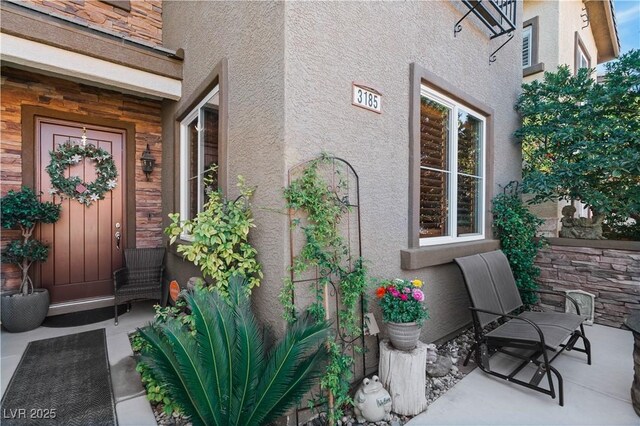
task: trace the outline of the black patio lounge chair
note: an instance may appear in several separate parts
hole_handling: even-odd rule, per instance
[[[163,304],[165,304],[163,290],[163,274],[164,268],[163,261],[165,252],[165,248],[140,248],[138,249],[125,249],[125,267],[117,270],[113,273],[114,283],[114,291],[115,325],[118,326],[118,305],[135,300],[148,299],[157,299]]]
[[[577,314],[560,312],[537,312],[525,311],[519,314],[514,314],[523,304],[507,259],[503,252],[497,251],[474,255],[455,259],[463,274],[467,290],[472,304],[471,311],[474,328],[475,341],[463,364],[468,364],[470,358],[474,353],[477,365],[486,373],[546,394],[555,399],[556,393],[551,372],[557,376],[559,404],[564,406],[562,376],[550,363],[565,350],[569,351],[573,350],[586,353],[588,364],[591,365],[591,355],[590,342],[585,336],[583,324],[586,318],[580,315],[579,306],[575,300],[561,292],[541,290],[535,292],[555,294],[566,298],[574,304]],[[523,360],[512,372],[507,375],[491,370],[489,356],[496,351]],[[517,374],[529,364],[537,365],[537,370],[528,382],[516,378]],[[484,327],[493,322],[501,319],[507,321],[490,332],[485,332]],[[548,381],[548,389],[541,387],[540,383],[545,376]],[[583,342],[584,348],[573,347],[580,337]]]

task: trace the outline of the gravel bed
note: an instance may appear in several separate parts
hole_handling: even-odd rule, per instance
[[[474,340],[473,333],[473,329],[468,329],[453,339],[440,345],[437,347],[438,355],[451,358],[453,365],[449,373],[441,377],[430,377],[427,373],[425,394],[429,405],[443,395],[471,371],[475,368],[475,364],[472,359],[467,367],[461,366],[472,345]],[[392,417],[390,421],[385,421],[365,423],[358,423],[352,412],[347,412],[345,416],[337,422],[339,426],[401,426],[407,423],[413,417],[409,416],[402,416],[392,412]],[[317,418],[307,422],[305,426],[324,426],[326,423],[326,416],[323,412]]]
[[[171,415],[166,415],[162,409],[161,403],[156,405],[152,407],[156,420],[157,424],[163,426],[192,426],[192,423],[187,419],[185,419],[183,415],[175,413],[175,412]]]

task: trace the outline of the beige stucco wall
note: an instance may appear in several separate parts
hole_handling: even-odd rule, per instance
[[[595,45],[595,40],[592,33],[590,25],[583,29],[584,23],[580,15],[586,13],[581,9],[585,6],[582,0],[572,0],[559,2],[559,20],[561,24],[559,31],[560,43],[559,42],[558,61],[559,64],[568,64],[571,69],[575,71],[575,43],[574,39],[576,30],[582,40],[591,59],[591,67],[594,68],[597,63],[597,49]]]
[[[447,2],[375,3],[315,3],[164,2],[164,43],[168,48],[185,49],[183,99],[188,98],[223,56],[229,60],[229,189],[238,173],[245,176],[248,183],[259,186],[253,202],[257,228],[252,231],[252,241],[257,248],[265,275],[261,288],[255,291],[252,298],[257,314],[277,331],[282,330],[281,307],[277,299],[289,261],[288,230],[282,194],[289,168],[326,150],[351,162],[360,176],[361,187],[363,252],[373,277],[421,277],[425,282],[431,318],[424,329],[423,340],[428,341],[443,337],[469,323],[468,301],[460,273],[453,263],[411,272],[400,270],[400,250],[408,248],[410,63],[415,62],[495,110],[495,175],[494,187],[520,177],[520,149],[511,136],[519,121],[513,108],[521,81],[519,58],[521,42],[520,32],[499,52],[497,62],[489,66],[489,56],[503,41],[491,40],[472,17],[464,21],[463,31],[453,38],[453,25],[464,13],[460,5]],[[380,115],[351,106],[351,81],[369,84],[383,92],[383,111]],[[173,131],[174,114],[182,105],[167,102],[164,109],[165,143],[177,147]],[[197,272],[172,254],[168,262],[170,278],[186,279]],[[175,189],[167,183],[164,213],[178,210],[170,195]],[[173,182],[178,170],[166,170],[165,182]],[[174,161],[172,149],[165,150],[165,164]]]
[[[236,175],[243,175],[249,185],[257,185],[253,210],[257,228],[251,231],[251,241],[259,249],[259,260],[263,265],[265,277],[262,287],[254,292],[253,303],[259,316],[277,330],[282,329],[281,310],[277,297],[285,271],[285,263],[288,259],[284,240],[288,238],[286,216],[272,210],[283,210],[282,188],[284,184],[284,68],[283,64],[284,34],[284,4],[272,2],[195,2],[163,1],[163,42],[166,47],[174,49],[183,48],[185,52],[182,101],[166,105],[164,112],[164,141],[175,149],[178,145],[173,132],[175,122],[174,115],[224,57],[228,60],[228,93],[229,97],[228,158],[229,194],[236,197]],[[188,277],[198,275],[197,271],[174,255],[170,255],[167,266],[171,279],[178,279],[183,285]],[[172,194],[174,190],[172,183],[179,171],[174,167],[162,181],[168,182],[164,192],[164,213],[176,211],[180,208],[174,204]],[[173,150],[166,150],[166,156],[166,164],[173,164]]]
[[[523,22],[536,16],[539,16],[539,33],[538,62],[544,63],[546,72],[547,71],[556,69],[559,63],[558,51],[560,42],[568,43],[570,39],[559,37],[560,1],[536,0],[525,0],[523,7]],[[544,72],[540,72],[523,78],[523,82],[528,83],[537,79],[542,78]],[[570,40],[573,46],[573,35]],[[568,0],[573,2],[575,0]]]
[[[502,43],[501,39],[490,41],[473,16],[462,23],[463,29],[454,39],[453,26],[463,13],[449,2],[363,3],[290,2],[286,4],[285,70],[286,167],[314,157],[324,150],[350,161],[360,176],[361,194],[363,255],[368,260],[371,275],[382,278],[418,278],[424,279],[431,318],[424,327],[422,339],[428,341],[443,337],[470,321],[467,297],[458,268],[451,264],[413,271],[403,271],[400,267],[400,250],[408,248],[409,162],[409,139],[410,63],[415,62],[465,92],[495,109],[495,187],[520,177],[520,148],[511,137],[519,121],[513,107],[521,84],[520,52],[521,32],[497,54],[497,62],[489,66],[488,55]],[[351,81],[370,85],[383,93],[381,115],[351,106]]]

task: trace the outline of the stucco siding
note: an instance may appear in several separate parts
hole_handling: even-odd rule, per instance
[[[568,43],[570,39],[560,38],[559,19],[560,2],[554,1],[534,1],[528,0],[524,2],[523,11],[523,21],[539,16],[539,32],[538,61],[545,64],[545,71],[551,71],[556,69],[559,63],[558,51],[560,42],[564,42]],[[527,76],[523,80],[526,84],[542,77],[544,73],[538,73]],[[571,34],[571,44],[573,47],[573,34]]]
[[[490,41],[485,30],[471,17],[462,22],[463,30],[454,38],[453,27],[464,11],[447,2],[363,3],[291,2],[286,4],[285,70],[286,168],[326,151],[348,160],[360,176],[363,254],[368,261],[371,275],[382,278],[421,278],[426,282],[427,301],[432,317],[424,327],[423,340],[428,341],[440,338],[469,322],[468,302],[460,274],[452,264],[408,272],[400,269],[400,250],[408,248],[410,66],[413,61],[471,96],[482,101],[495,110],[494,189],[520,177],[520,149],[511,136],[519,121],[513,107],[521,85],[521,31],[497,55],[497,63],[489,64],[489,56],[505,38]],[[351,106],[351,84],[354,80],[382,91],[382,115]]]
[[[251,241],[258,249],[265,276],[261,287],[255,290],[253,300],[257,314],[277,331],[282,329],[281,307],[277,299],[288,260],[288,251],[285,257],[285,240],[289,236],[282,194],[286,173],[284,167],[284,65],[284,7],[282,3],[268,2],[191,2],[163,1],[163,45],[173,49],[183,48],[185,52],[182,101],[175,103],[167,103],[164,112],[164,141],[175,149],[179,146],[175,131],[175,114],[194,93],[198,87],[225,57],[228,61],[228,190],[231,197],[237,196],[236,175],[243,175],[248,185],[258,186],[253,201],[256,227],[251,233]],[[168,263],[169,279],[178,279],[183,286],[189,276],[198,275],[196,269],[172,255]],[[178,169],[174,168],[165,175],[167,184],[164,208],[165,213],[177,211],[179,207],[171,196],[177,183]],[[175,164],[176,151],[167,150],[165,160],[170,164]]]
[[[558,56],[558,64],[568,64],[570,69],[575,71],[575,44],[574,39],[576,30],[577,31],[585,46],[588,54],[591,59],[591,67],[594,68],[597,63],[597,50],[591,28],[591,25],[586,25],[581,16],[587,12],[582,9],[585,7],[583,1],[559,1],[559,20],[562,24],[559,29],[559,36],[560,38]]]

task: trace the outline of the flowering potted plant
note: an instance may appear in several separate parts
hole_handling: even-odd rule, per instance
[[[390,341],[396,349],[408,351],[416,347],[424,320],[428,318],[428,311],[424,303],[425,295],[421,288],[423,284],[421,280],[416,279],[412,280],[395,279],[384,283],[375,291],[383,314],[383,320],[387,325]]]

